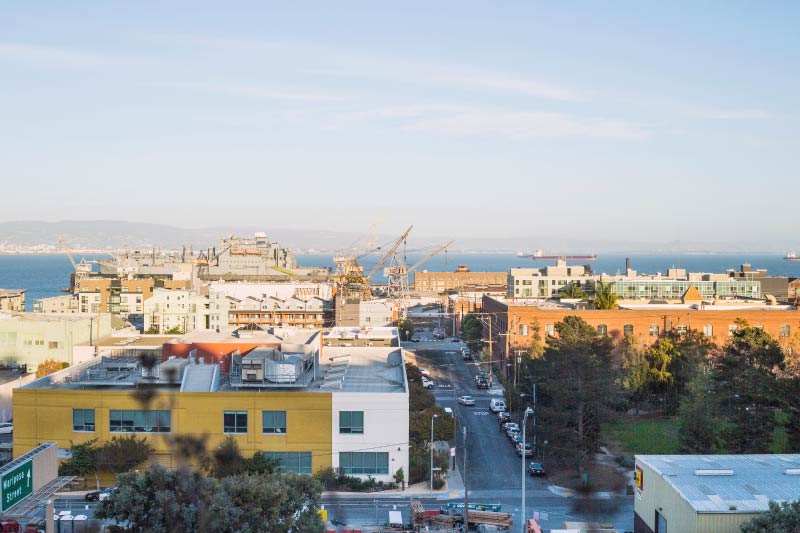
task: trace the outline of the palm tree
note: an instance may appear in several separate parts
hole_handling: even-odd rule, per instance
[[[582,299],[586,297],[586,294],[579,285],[573,282],[568,284],[559,291],[560,296],[564,298],[573,299]]]
[[[593,300],[593,304],[596,309],[603,310],[613,310],[618,308],[617,295],[612,290],[610,285],[599,280],[595,286],[595,296]]]

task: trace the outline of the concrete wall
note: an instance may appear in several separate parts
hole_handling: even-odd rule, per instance
[[[409,436],[408,393],[356,393],[334,392],[332,404],[332,431],[333,467],[339,467],[339,452],[355,451],[389,452],[389,473],[385,475],[372,475],[377,481],[393,481],[396,471],[402,467],[407,481],[409,476],[409,453],[408,440]],[[364,411],[364,434],[339,434],[339,411]]]
[[[12,403],[13,390],[27,384],[36,379],[35,377],[35,373],[27,373],[29,374],[22,375],[17,379],[8,381],[0,385],[0,421],[7,422],[13,418],[13,401]]]

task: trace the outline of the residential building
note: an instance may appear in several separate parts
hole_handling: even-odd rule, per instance
[[[0,312],[6,311],[7,312],[25,312],[25,300],[26,290],[22,289],[0,289]]]
[[[349,299],[344,297],[342,293],[338,293],[336,301],[335,316],[335,325],[345,327],[366,327],[391,326],[396,325],[399,317],[399,310],[396,302],[388,299],[372,299],[366,300],[358,298]]]
[[[794,454],[758,455],[636,455],[635,463],[634,533],[738,533],[741,525],[769,509],[769,502],[795,501],[800,493],[800,455]]]
[[[542,268],[511,268],[507,275],[507,296],[514,298],[550,298],[558,296],[559,292],[568,285],[575,285],[589,292],[593,291],[594,284],[597,278],[590,273],[585,266],[568,266],[566,261],[558,260],[556,266],[546,266]]]
[[[165,333],[170,332],[186,333],[199,329],[209,329],[211,324],[209,312],[210,301],[208,297],[204,296],[193,290],[181,290],[155,289],[151,298],[145,300],[143,307],[144,318],[143,323],[145,332]]]
[[[418,292],[434,292],[439,294],[451,291],[465,291],[483,290],[495,292],[505,292],[507,277],[507,272],[473,272],[465,265],[459,265],[455,272],[431,272],[426,270],[413,273],[414,279],[414,290]]]
[[[621,300],[657,300],[676,301],[680,300],[689,288],[693,287],[704,299],[710,302],[721,299],[732,299],[745,298],[758,300],[762,298],[760,280],[737,279],[724,276],[720,279],[715,280],[709,279],[710,275],[703,274],[696,280],[684,279],[662,278],[658,276],[641,276],[634,278],[616,279],[612,278],[608,283],[612,292]]]
[[[491,324],[491,332],[487,324],[485,335],[494,341],[490,344],[494,357],[504,369],[505,355],[509,350],[525,348],[530,345],[533,333],[537,328],[543,337],[556,335],[555,324],[572,315],[577,315],[596,328],[599,333],[618,339],[630,334],[640,338],[645,342],[654,342],[668,331],[684,332],[690,329],[695,329],[719,345],[723,345],[738,327],[740,320],[745,320],[752,326],[763,328],[784,346],[789,346],[800,329],[800,312],[794,306],[765,305],[760,302],[741,301],[715,305],[700,305],[691,301],[679,304],[623,304],[618,310],[601,310],[578,308],[571,304],[535,299],[510,298],[486,295],[483,299],[482,309]]]
[[[155,281],[149,278],[137,279],[125,279],[105,277],[93,277],[79,280],[75,290],[79,300],[79,309],[81,313],[96,313],[105,312],[127,316],[134,315],[134,319],[140,319],[144,309],[144,302],[154,294]]]
[[[103,313],[95,315],[64,315],[33,313],[16,313],[14,314],[0,314],[0,364],[7,367],[26,365],[29,372],[34,372],[41,362],[48,359],[54,359],[71,365],[75,363],[74,358],[75,348],[82,344],[93,344],[98,338],[111,336],[112,332],[111,314]]]
[[[17,457],[44,441],[55,441],[64,452],[73,444],[95,439],[102,443],[122,434],[142,435],[154,449],[154,460],[170,467],[177,464],[170,438],[180,435],[205,435],[207,449],[214,449],[225,439],[233,436],[245,457],[259,452],[280,462],[287,471],[308,475],[331,466],[351,475],[391,482],[399,469],[408,472],[408,390],[402,349],[398,347],[396,327],[370,333],[376,338],[394,337],[389,346],[323,346],[320,330],[262,329],[256,326],[221,332],[197,331],[164,345],[163,361],[151,368],[142,367],[140,358],[123,354],[100,356],[79,366],[47,376],[16,390],[13,399],[15,416],[14,453]],[[145,405],[142,400],[141,390],[156,392]]]
[[[37,299],[33,305],[33,312],[42,313],[72,314],[80,312],[78,304],[79,300],[77,296],[69,294]]]
[[[325,301],[317,297],[312,297],[306,300],[294,297],[283,299],[268,297],[262,300],[250,297],[240,301],[228,296],[229,303],[228,324],[235,326],[254,324],[265,326],[297,327],[317,329],[331,326],[333,316],[330,301]]]

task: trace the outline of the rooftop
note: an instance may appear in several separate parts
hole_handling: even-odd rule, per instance
[[[767,511],[769,501],[794,501],[800,493],[800,454],[764,455],[637,455],[635,461],[650,467],[670,485],[699,513],[748,513]],[[648,480],[644,479],[645,491]]]
[[[7,296],[17,296],[25,293],[27,289],[16,289],[0,288],[0,297]]]

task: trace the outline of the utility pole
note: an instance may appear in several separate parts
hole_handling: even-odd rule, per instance
[[[434,443],[433,439],[434,423],[434,419],[438,417],[438,414],[433,414],[431,420],[431,426],[430,449],[430,490],[429,495],[432,496],[433,486],[433,461]]]
[[[531,408],[527,408],[524,413],[523,419],[522,432],[521,470],[521,481],[522,485],[521,496],[521,514],[522,532],[526,533],[526,470],[525,472],[526,458],[525,450],[526,442],[526,422],[528,415],[534,412]]]
[[[462,426],[463,434],[463,473],[464,478],[463,478],[465,489],[465,494],[464,511],[463,515],[464,519],[464,531],[469,531],[469,522],[468,515],[469,511],[468,506],[468,482],[467,459],[467,430],[466,426]]]

